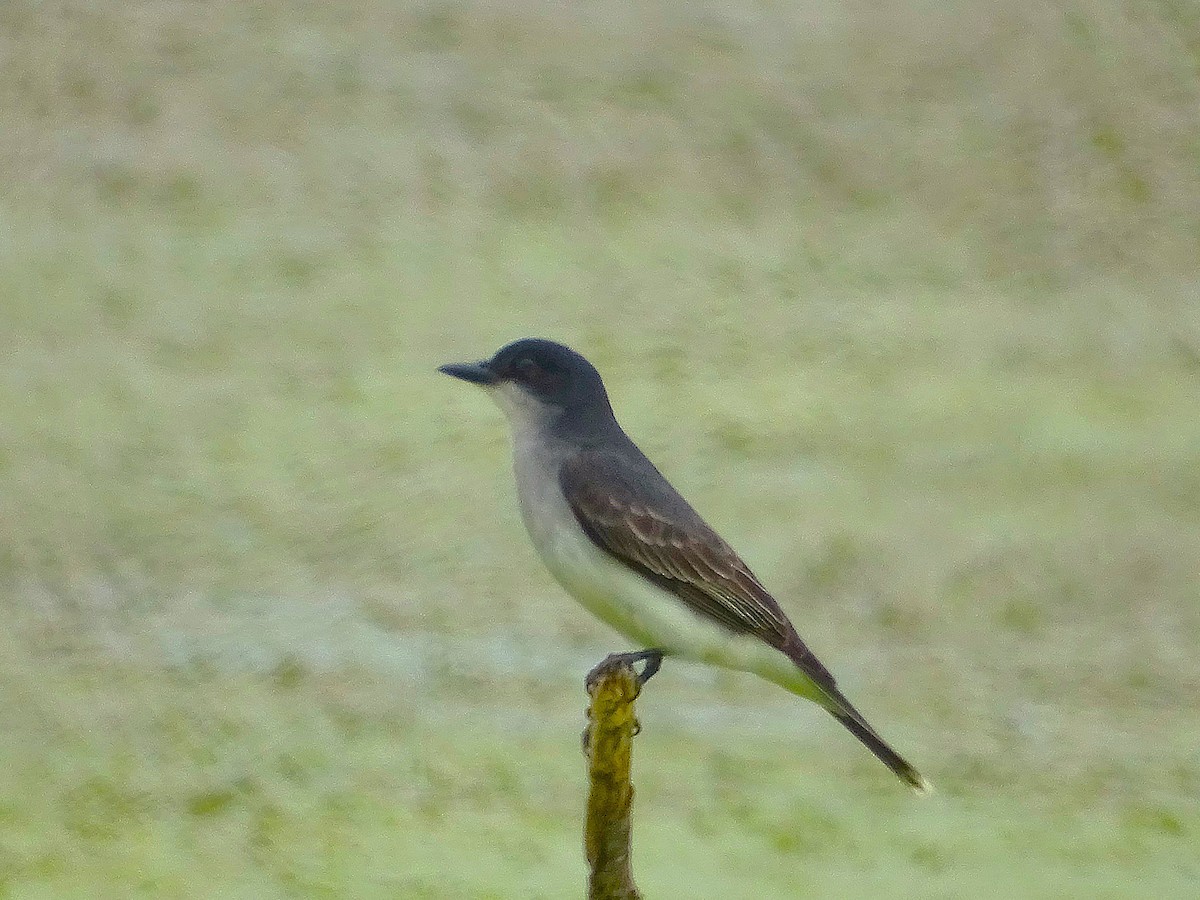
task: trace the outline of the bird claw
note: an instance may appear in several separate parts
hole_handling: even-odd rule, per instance
[[[590,671],[585,678],[585,687],[588,693],[592,694],[600,677],[618,668],[626,666],[634,670],[639,690],[659,671],[663,657],[662,651],[654,649],[633,652],[610,654]],[[633,667],[639,662],[644,664],[640,673]]]

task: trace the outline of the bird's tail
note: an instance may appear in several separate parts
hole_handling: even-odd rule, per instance
[[[843,697],[839,696],[837,705],[829,711],[885,765],[919,794],[929,794],[932,790],[932,785],[907,761],[879,736],[858,711]]]
[[[824,707],[898,777],[920,794],[929,794],[933,786],[879,735],[841,692],[832,675],[793,632],[791,641],[782,648],[792,665],[781,672],[777,670],[763,674],[787,689]]]

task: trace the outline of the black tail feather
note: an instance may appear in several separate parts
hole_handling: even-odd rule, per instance
[[[931,792],[932,787],[920,774],[917,770],[885,742],[853,707],[846,703],[843,709],[831,710],[832,714],[882,762],[895,774],[919,793],[923,794]]]

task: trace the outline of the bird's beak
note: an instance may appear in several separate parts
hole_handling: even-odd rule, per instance
[[[443,365],[439,367],[438,371],[456,378],[472,383],[483,386],[494,384],[498,379],[485,360],[477,363],[456,363]]]

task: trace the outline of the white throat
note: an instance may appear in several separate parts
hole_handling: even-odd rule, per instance
[[[514,437],[514,443],[520,443],[547,429],[559,410],[543,402],[513,382],[506,381],[487,389],[488,394],[503,412],[508,420]]]

